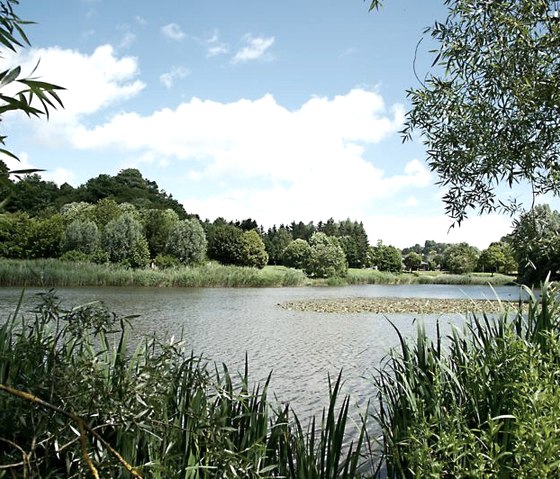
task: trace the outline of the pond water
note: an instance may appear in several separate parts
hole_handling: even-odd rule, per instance
[[[231,371],[242,370],[247,352],[250,376],[254,380],[262,380],[272,371],[271,389],[282,402],[289,401],[301,419],[320,412],[328,397],[328,375],[335,377],[342,368],[345,381],[344,391],[350,393],[357,408],[361,411],[374,393],[372,378],[386,353],[397,344],[398,338],[387,319],[391,320],[403,335],[413,339],[416,331],[415,317],[423,318],[428,334],[433,336],[438,318],[445,332],[451,323],[459,324],[464,321],[463,315],[384,315],[367,313],[345,314],[301,312],[285,310],[278,304],[293,300],[358,297],[401,297],[495,299],[517,300],[523,292],[517,287],[456,286],[440,285],[370,285],[362,286],[332,287],[217,289],[135,288],[59,288],[56,293],[67,307],[101,299],[111,311],[125,315],[139,314],[132,322],[136,333],[151,333],[179,337],[183,330],[189,349],[219,363],[225,362]],[[18,288],[0,288],[0,321],[13,312],[22,289]],[[27,289],[22,312],[30,311],[37,302],[37,289]]]

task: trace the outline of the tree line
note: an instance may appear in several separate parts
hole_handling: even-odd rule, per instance
[[[518,272],[521,280],[529,284],[540,281],[550,274],[556,280],[560,273],[560,214],[546,205],[539,205],[515,219],[513,232],[482,251],[466,243],[441,243],[431,240],[401,250],[380,241],[371,246],[362,222],[347,219],[342,221],[296,222],[271,227],[266,230],[251,218],[233,221],[222,218],[201,221],[197,214],[188,214],[180,203],[135,169],[124,169],[114,176],[103,174],[76,188],[66,184],[60,186],[42,179],[38,174],[26,174],[12,180],[4,164],[0,161],[1,196],[6,199],[0,219],[0,257],[25,259],[48,258],[114,263],[139,268],[151,265],[160,268],[181,265],[196,265],[208,259],[225,264],[262,268],[267,265],[280,265],[304,270],[311,277],[345,276],[348,268],[370,268],[393,272],[427,270],[442,270],[458,274],[476,271],[510,274]]]

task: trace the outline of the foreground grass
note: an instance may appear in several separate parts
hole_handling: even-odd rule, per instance
[[[378,398],[373,417],[381,429],[382,464],[367,434],[365,418],[354,435],[348,436],[350,398],[339,398],[341,377],[330,384],[329,407],[306,427],[289,407],[269,403],[267,382],[250,385],[247,365],[238,376],[185,352],[181,343],[145,338],[134,351],[127,346],[127,318],[119,318],[95,304],[64,310],[54,295],[48,293],[32,319],[20,318],[17,312],[0,326],[0,477],[57,478],[80,477],[212,478],[216,477],[351,478],[366,477],[417,478],[555,478],[560,476],[560,291],[545,283],[539,298],[531,297],[527,311],[505,311],[497,316],[473,315],[462,330],[453,329],[449,338],[429,339],[420,323],[414,343],[400,337],[400,348],[389,353],[376,378],[371,398]]]
[[[361,455],[365,441],[365,425],[358,428],[363,432],[351,442],[346,435],[350,398],[339,398],[340,377],[330,385],[330,406],[307,426],[302,424],[289,406],[271,406],[267,394],[268,381],[251,387],[247,368],[239,375],[231,374],[225,366],[214,366],[185,352],[180,342],[163,343],[154,338],[145,338],[134,351],[127,346],[126,318],[117,318],[96,304],[64,310],[52,294],[47,294],[33,319],[14,319],[17,314],[0,327],[0,477],[53,478],[88,477],[135,478],[204,478],[227,477],[259,478],[264,477],[313,478],[360,477],[359,469],[372,471],[372,466]]]
[[[453,478],[457,477],[488,478],[555,478],[560,477],[560,358],[560,306],[557,290],[546,283],[542,288],[540,300],[530,299],[528,313],[502,314],[497,318],[484,315],[474,316],[463,331],[455,329],[445,345],[439,334],[435,341],[429,340],[421,325],[415,342],[410,343],[401,337],[400,351],[391,354],[382,368],[377,383],[380,404],[377,417],[382,428],[388,478],[430,477]]]
[[[54,259],[20,260],[0,259],[0,286],[28,286],[51,287],[90,286],[142,286],[165,287],[292,287],[314,285],[339,286],[365,284],[462,284],[495,285],[514,284],[515,278],[510,276],[475,273],[467,275],[453,275],[441,272],[393,273],[364,269],[350,269],[346,278],[310,279],[301,271],[281,266],[267,266],[261,270],[254,268],[228,266],[212,263],[194,267],[181,267],[162,270],[141,269],[136,270],[115,265],[102,265],[86,262],[64,262]]]

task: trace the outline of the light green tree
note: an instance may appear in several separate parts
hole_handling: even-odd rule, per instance
[[[423,259],[421,255],[415,252],[410,252],[404,257],[403,261],[405,266],[409,271],[418,270],[422,263]]]
[[[163,210],[159,209],[148,209],[141,211],[142,221],[144,228],[150,251],[151,257],[154,258],[159,254],[163,254],[171,231],[174,226],[179,220],[177,213],[170,209]]]
[[[310,276],[320,278],[343,277],[347,276],[348,264],[343,250],[337,237],[328,237],[325,233],[317,232],[312,235],[310,242],[310,252],[309,257],[305,264],[305,272]]]
[[[477,248],[472,246],[465,242],[450,245],[443,253],[443,267],[451,273],[456,274],[464,274],[473,272],[476,268],[480,252]]]
[[[109,222],[106,226],[102,240],[102,246],[108,255],[110,261],[122,264],[136,268],[141,267],[145,267],[149,262],[149,252],[147,242],[143,234],[142,227],[139,221],[129,214],[124,214],[118,218]]]
[[[75,220],[67,226],[64,232],[62,240],[62,248],[65,252],[74,250],[79,251],[87,255],[93,254],[99,246],[100,236],[97,225],[92,220],[82,220],[78,219]]]
[[[182,263],[187,265],[199,263],[203,261],[206,255],[207,245],[206,235],[199,221],[195,219],[179,221],[172,226],[166,243],[165,250],[166,253],[175,257]]]

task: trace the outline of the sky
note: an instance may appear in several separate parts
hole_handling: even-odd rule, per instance
[[[299,221],[354,220],[363,222],[371,243],[381,241],[401,248],[430,240],[450,243],[464,241],[483,249],[510,231],[512,218],[498,215],[472,216],[460,226],[450,229],[452,222],[445,214],[436,175],[427,168],[421,138],[402,144],[400,133],[408,106],[406,89],[418,86],[413,66],[421,77],[430,65],[429,40],[423,39],[414,63],[415,49],[425,27],[446,16],[441,0],[387,0],[381,12],[368,12],[369,3],[361,0],[286,0],[280,3],[262,0],[160,0],[22,0],[16,11],[21,18],[37,22],[25,28],[32,45],[13,56],[2,50],[2,68],[21,63],[24,72],[67,88],[61,95],[65,108],[52,112],[48,121],[31,119],[17,113],[4,115],[2,125],[7,147],[21,158],[20,164],[4,159],[12,168],[44,168],[43,179],[77,186],[102,173],[114,175],[124,168],[135,168],[183,204],[187,212],[212,220],[220,216],[232,221],[252,218],[265,227]]]

